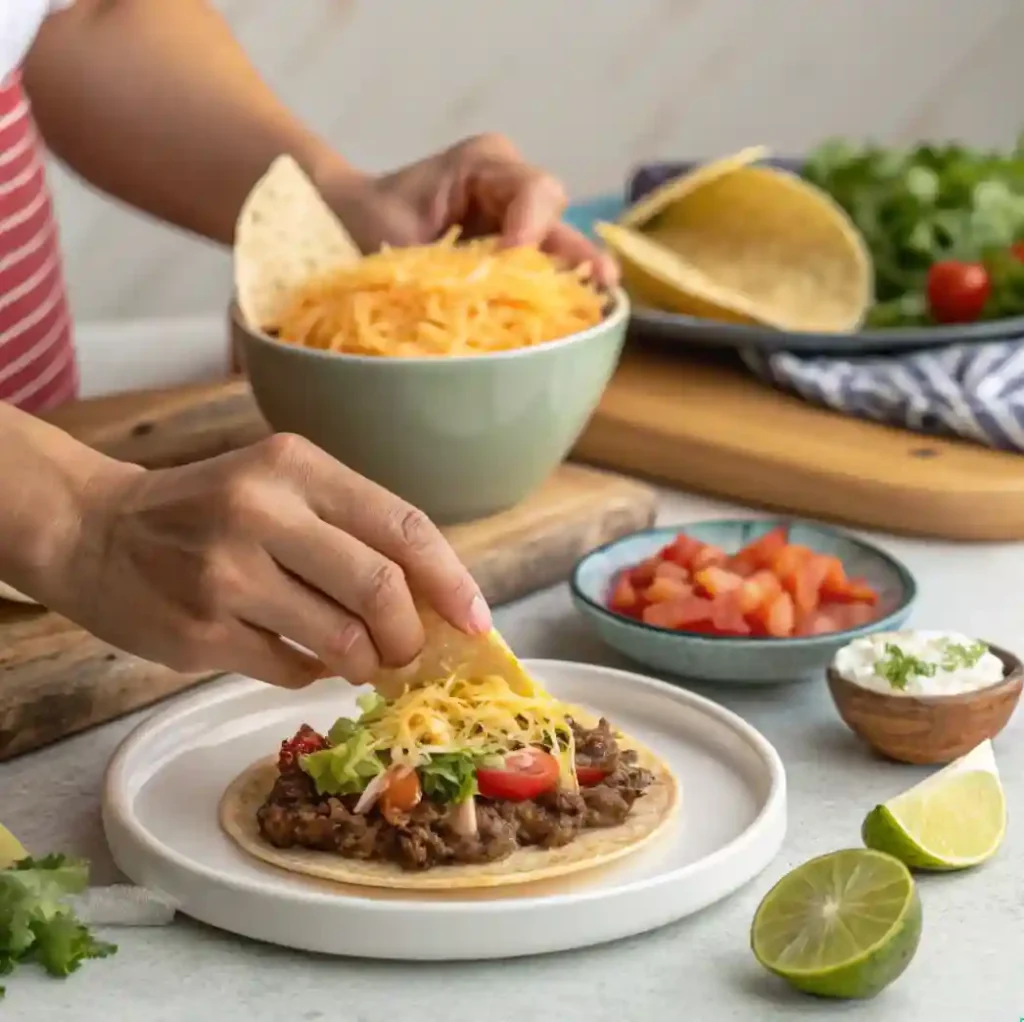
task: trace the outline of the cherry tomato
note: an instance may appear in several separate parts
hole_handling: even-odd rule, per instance
[[[603,767],[586,765],[587,766],[576,765],[577,780],[581,787],[592,787],[600,783],[604,780],[608,772]]]
[[[929,307],[935,320],[940,323],[967,323],[976,321],[981,315],[991,289],[991,282],[986,268],[979,263],[967,263],[951,260],[932,265],[927,276],[927,294]]]
[[[278,763],[279,771],[284,772],[293,768],[300,757],[326,748],[327,744],[326,739],[308,725],[304,723],[291,739],[282,741],[279,752]]]
[[[556,787],[559,779],[559,764],[555,757],[543,749],[533,747],[509,753],[505,758],[502,768],[479,768],[477,772],[477,783],[480,794],[486,798],[519,801],[532,799]]]

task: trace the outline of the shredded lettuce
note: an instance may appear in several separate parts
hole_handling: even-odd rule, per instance
[[[300,767],[314,782],[319,795],[347,795],[361,793],[373,778],[385,770],[385,765],[373,746],[373,739],[369,732],[354,725],[352,721],[341,720],[331,729],[330,740],[333,741],[341,723],[353,724],[353,728],[346,738],[329,748],[305,756],[300,759]]]
[[[463,803],[477,793],[476,773],[477,769],[477,761],[469,753],[444,753],[435,755],[418,768],[423,790],[428,798],[441,803]]]

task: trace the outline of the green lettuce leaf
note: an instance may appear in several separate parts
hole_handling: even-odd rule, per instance
[[[385,769],[384,763],[373,747],[373,738],[367,730],[355,727],[345,740],[330,748],[309,754],[300,759],[300,767],[314,782],[317,792],[322,795],[345,795],[361,793],[373,778]],[[332,742],[341,720],[332,728],[329,738]]]
[[[444,803],[462,803],[477,793],[477,784],[476,780],[477,762],[469,753],[444,753],[433,756],[418,769],[424,794],[434,801]]]
[[[86,927],[79,922],[66,902],[67,897],[85,890],[88,880],[87,863],[55,855],[39,859],[27,858],[0,872],[0,974],[10,973],[19,962],[36,961],[53,976],[66,976],[77,969],[84,960],[106,957],[116,951],[116,946],[95,940]]]

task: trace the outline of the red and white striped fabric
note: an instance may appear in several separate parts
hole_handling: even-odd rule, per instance
[[[48,410],[77,395],[78,379],[59,246],[59,239],[46,179],[41,146],[21,84],[19,73],[9,75],[0,86],[0,399],[36,414]]]

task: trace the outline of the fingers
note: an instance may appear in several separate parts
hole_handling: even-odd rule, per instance
[[[588,263],[593,267],[593,276],[598,283],[605,287],[612,287],[618,284],[620,274],[617,266],[612,257],[578,231],[562,221],[552,227],[543,243],[543,249],[573,265]]]
[[[561,215],[568,203],[564,189],[556,179],[524,164],[503,166],[502,171],[509,181],[504,187],[509,195],[502,219],[502,238],[508,245],[540,245],[547,239],[553,228],[559,224]]]
[[[491,628],[491,615],[478,587],[438,528],[421,512],[309,444],[306,492],[312,509],[323,521],[282,522],[267,548],[279,563],[337,600],[367,623],[383,661],[391,663],[399,656],[394,644],[407,651],[411,640],[407,614],[412,613],[410,589],[427,600],[434,609],[456,627],[475,635]],[[402,664],[418,652],[423,640],[420,633],[415,647]]]
[[[313,652],[318,657],[322,667],[356,685],[367,683],[380,666],[381,660],[372,638],[363,622],[334,602],[277,567],[271,566],[272,578],[260,580],[260,585],[235,611],[243,622],[273,635],[279,635]],[[395,648],[401,649],[396,667],[407,663],[422,647],[423,637],[418,616],[412,610],[409,628],[413,635],[405,647],[385,646],[392,654]]]
[[[424,633],[403,569],[382,550],[373,548],[358,538],[350,521],[344,531],[310,514],[307,519],[270,537],[266,550],[283,567],[306,582],[308,587],[296,582],[279,587],[279,599],[275,593],[275,626],[261,606],[259,624],[275,629],[312,649],[331,666],[344,662],[348,670],[355,668],[360,680],[366,680],[378,666],[377,659],[386,666],[404,666],[423,648]],[[312,592],[308,586],[329,597],[330,601]]]
[[[319,659],[291,646],[276,635],[251,627],[237,625],[231,629],[211,666],[223,670],[236,672],[276,686],[291,689],[303,688],[329,673]]]

